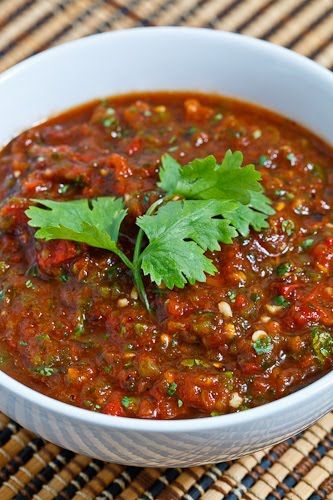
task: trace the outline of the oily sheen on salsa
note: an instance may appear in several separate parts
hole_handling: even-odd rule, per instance
[[[256,107],[219,97],[185,93],[156,93],[124,96],[93,102],[67,112],[23,133],[8,144],[0,154],[0,369],[37,391],[70,404],[111,415],[164,419],[210,416],[243,410],[275,400],[308,384],[333,368],[333,225],[331,205],[333,201],[333,152],[328,146],[296,124]],[[253,163],[262,176],[262,184],[275,212],[268,220],[269,228],[233,240],[233,244],[223,244],[220,251],[206,252],[219,271],[204,282],[171,290],[144,280],[152,312],[148,312],[138,296],[129,269],[112,253],[68,240],[45,241],[34,237],[35,229],[29,226],[25,212],[35,199],[70,200],[108,196],[122,197],[129,214],[121,228],[120,245],[125,254],[131,256],[137,231],[134,220],[162,195],[157,183],[161,156],[167,152],[181,164],[213,154],[220,162],[228,149],[243,152],[245,164]]]

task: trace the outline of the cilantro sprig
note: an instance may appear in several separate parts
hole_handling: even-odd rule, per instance
[[[217,251],[221,249],[220,244],[229,244],[239,235],[246,236],[251,228],[258,232],[268,227],[267,217],[275,212],[271,206],[271,202],[265,195],[260,181],[261,177],[253,165],[242,166],[243,156],[239,151],[232,153],[229,149],[220,165],[212,155],[202,159],[195,160],[182,167],[174,158],[167,154],[162,156],[158,185],[161,190],[161,198],[151,205],[146,214],[137,218],[136,223],[139,229],[132,258],[124,253],[119,243],[119,233],[121,225],[127,214],[122,198],[106,197],[61,202],[41,199],[32,200],[36,205],[30,206],[26,213],[29,219],[29,225],[38,229],[35,234],[36,238],[48,240],[59,239],[71,240],[110,251],[117,255],[132,272],[134,281],[141,299],[149,311],[149,304],[142,277],[142,273],[159,286],[162,282],[168,289],[183,288],[187,283],[204,282],[207,274],[214,275],[217,271],[212,261],[205,254],[206,250]]]

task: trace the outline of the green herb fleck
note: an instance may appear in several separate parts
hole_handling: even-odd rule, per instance
[[[35,289],[35,286],[31,280],[27,280],[25,283],[25,286],[28,288]]]
[[[264,166],[268,160],[268,157],[265,155],[260,155],[258,160],[258,164],[261,166]]]
[[[292,268],[292,266],[291,264],[287,262],[288,263],[282,263],[278,266],[277,266],[276,270],[276,274],[280,277],[281,277],[290,272]]]
[[[66,273],[62,273],[59,277],[61,281],[65,283],[66,282],[69,280],[69,275]]]
[[[128,409],[129,408],[130,408],[136,404],[137,400],[135,397],[124,396],[121,401],[122,406],[123,406]]]
[[[321,327],[315,327],[312,331],[312,341],[313,349],[317,357],[322,364],[328,356],[333,355],[333,338],[330,333],[326,331],[321,329]]]
[[[290,302],[283,297],[282,295],[278,295],[278,296],[273,297],[272,302],[274,305],[281,306],[285,308],[290,306]]]
[[[292,235],[295,229],[295,225],[293,221],[290,219],[286,219],[282,221],[281,226],[283,232],[290,236]]]
[[[58,189],[58,193],[61,194],[66,194],[70,186],[71,185],[65,184],[59,184]]]
[[[201,366],[206,367],[208,366],[207,363],[206,363],[200,359],[186,359],[181,362],[181,364],[182,366],[189,367],[191,368],[195,366]]]
[[[290,163],[293,166],[295,166],[297,162],[297,159],[294,153],[289,153],[286,157],[286,158]]]
[[[234,303],[236,299],[237,294],[236,293],[235,291],[231,290],[230,289],[227,293],[228,299],[229,297],[230,302]]]
[[[117,121],[116,117],[114,116],[106,118],[102,121],[104,127],[108,128],[115,124]]]
[[[257,293],[254,293],[250,295],[251,300],[255,303],[259,301],[260,301],[261,297],[261,295]]]
[[[112,371],[113,367],[112,365],[108,365],[103,367],[103,371],[108,374]]]
[[[169,384],[168,385],[167,393],[169,396],[173,396],[176,392],[177,387],[177,383],[173,382]]]
[[[93,411],[97,411],[102,408],[101,407],[99,404],[95,404],[93,401],[89,400],[84,400],[83,402],[84,406],[85,406],[93,410]]]
[[[55,372],[55,369],[51,367],[46,366],[43,366],[35,368],[35,371],[42,376],[48,377],[52,376]]]
[[[217,122],[221,121],[223,118],[223,114],[220,112],[219,112],[215,114],[213,118],[214,121]]]
[[[312,167],[312,171],[313,175],[321,179],[321,180],[325,180],[325,171],[322,167],[317,164],[314,164]]]
[[[314,239],[310,238],[306,239],[300,244],[302,245],[300,245],[303,250],[305,250],[311,247],[314,243]]]
[[[287,191],[283,189],[278,189],[274,191],[275,196],[276,196],[283,199],[287,200],[291,200],[294,198],[294,194]]]
[[[84,327],[85,320],[85,316],[84,314],[80,314],[78,323],[74,329],[73,333],[75,337],[79,337],[83,335],[85,331],[85,325]]]
[[[8,360],[8,353],[4,351],[0,351],[0,365],[4,365]]]
[[[44,333],[43,333],[41,334],[40,334],[35,337],[37,340],[42,342],[50,340],[50,338],[48,334]]]
[[[28,342],[21,340],[19,341],[19,345],[25,347],[29,345]]]
[[[226,388],[231,391],[233,389],[234,385],[234,375],[232,371],[226,371],[225,370],[224,375],[226,379]]]
[[[271,352],[273,348],[273,345],[270,337],[267,335],[268,336],[263,336],[257,339],[252,345],[254,349],[258,355],[267,354]]]
[[[178,399],[177,402],[178,407],[181,408],[183,405],[183,401],[180,399]]]

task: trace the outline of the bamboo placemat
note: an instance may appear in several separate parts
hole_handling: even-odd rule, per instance
[[[237,461],[184,469],[150,469],[109,464],[73,453],[46,442],[0,414],[0,499],[68,500],[113,499],[132,500],[136,499],[187,500],[203,499],[208,500],[266,499],[315,500],[327,498],[333,500],[333,414],[328,414],[304,433],[270,449],[247,456]],[[237,32],[262,38],[283,45],[309,57],[333,70],[333,0],[0,0],[0,71],[45,48],[93,33],[137,26],[172,25],[200,26]]]
[[[333,70],[333,0],[0,0],[0,71],[33,54],[50,46],[90,34],[111,30],[137,26],[178,25],[199,26],[237,32],[265,39],[292,49],[313,59]]]

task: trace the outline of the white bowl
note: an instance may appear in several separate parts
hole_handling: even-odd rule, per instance
[[[58,47],[33,57],[4,73],[0,78],[0,113],[1,119],[0,144],[4,144],[16,134],[54,113],[94,98],[137,90],[191,89],[218,93],[257,103],[281,113],[304,125],[333,144],[333,76],[329,71],[294,53],[267,43],[238,35],[200,29],[178,28],[145,28],[93,36]],[[22,425],[52,442],[71,450],[107,461],[142,466],[186,466],[232,459],[280,441],[302,430],[333,408],[333,371],[305,388],[278,401],[236,414],[191,420],[163,421],[132,419],[98,414],[51,399],[28,388],[0,371],[0,409]]]

